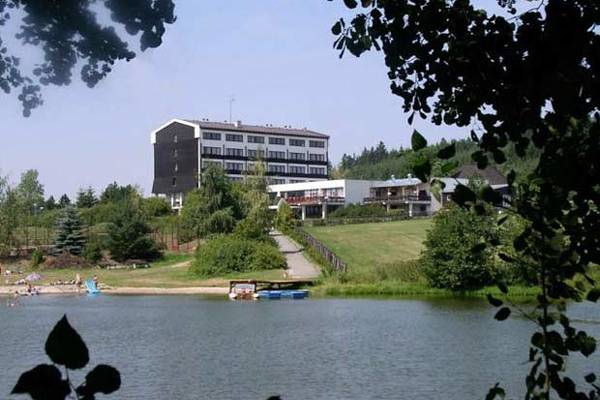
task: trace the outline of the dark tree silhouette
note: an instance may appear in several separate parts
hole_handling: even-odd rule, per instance
[[[521,215],[527,222],[526,228],[513,244],[517,257],[512,262],[524,264],[534,259],[540,291],[535,312],[526,314],[540,329],[532,336],[530,356],[532,367],[526,381],[528,399],[548,399],[554,392],[562,398],[598,398],[600,389],[592,373],[585,377],[591,388],[588,392],[581,391],[563,371],[566,357],[573,351],[588,356],[596,349],[595,339],[570,325],[564,305],[567,301],[597,300],[600,293],[589,273],[590,263],[600,264],[600,237],[590,232],[600,232],[600,74],[600,3],[596,0],[497,0],[505,13],[493,14],[477,8],[468,0],[360,0],[344,0],[346,7],[362,9],[348,24],[342,18],[332,26],[332,33],[338,37],[334,44],[342,56],[346,50],[356,56],[372,49],[384,52],[392,92],[402,98],[411,125],[415,115],[441,125],[472,126],[471,137],[479,146],[471,157],[483,169],[492,158],[498,165],[506,163],[505,148],[511,144],[522,158],[531,146],[539,150],[540,158],[533,173],[517,185],[514,170],[508,174],[513,196],[512,206],[505,211]],[[483,202],[498,203],[498,195],[487,186],[477,192],[460,185],[452,199],[475,212],[484,213]],[[432,169],[431,161],[424,157],[415,161],[413,170],[421,179],[428,179]],[[495,318],[505,320],[511,311],[501,300],[490,298],[491,304],[500,308]],[[412,138],[413,150],[426,147],[426,140],[416,131]],[[455,145],[439,150],[438,157],[449,160],[455,153]],[[503,390],[497,385],[489,392],[488,399],[503,395]]]
[[[111,71],[114,63],[120,60],[132,60],[136,54],[130,49],[128,44],[117,32],[113,26],[106,26],[100,23],[94,10],[100,9],[110,15],[114,25],[123,27],[128,35],[139,35],[140,47],[142,51],[160,46],[166,25],[175,22],[174,3],[170,0],[139,0],[135,1],[113,0],[79,0],[57,1],[22,0],[0,0],[0,89],[6,93],[20,89],[19,99],[23,106],[23,114],[29,117],[31,110],[42,104],[40,85],[66,85],[71,82],[73,70],[77,64],[81,66],[80,77],[89,87],[93,87]],[[25,71],[21,67],[19,54],[12,51],[3,39],[3,35],[12,19],[23,16],[16,38],[23,44],[41,47],[45,58],[34,66],[33,72]]]

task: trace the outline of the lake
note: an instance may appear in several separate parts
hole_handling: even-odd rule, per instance
[[[80,296],[44,296],[21,299],[23,306],[15,308],[0,307],[0,337],[2,341],[0,356],[0,398],[6,398],[22,372],[48,360],[44,352],[44,342],[53,325],[66,313],[71,323],[81,334],[89,347],[92,365],[105,362],[118,368],[122,375],[122,387],[119,392],[103,398],[126,399],[266,399],[269,395],[280,394],[285,399],[480,399],[495,382],[500,382],[514,395],[522,396],[528,338],[533,328],[529,322],[515,317],[500,323],[493,319],[493,309],[481,300],[406,300],[316,299],[293,301],[234,302],[222,299],[191,296],[115,296],[101,295],[96,297]],[[570,312],[590,334],[600,338],[599,310],[589,303],[574,306]],[[600,356],[596,355],[589,359],[578,357],[569,361],[574,376],[583,376],[583,372],[599,372]],[[85,372],[70,375],[77,384],[84,379]]]

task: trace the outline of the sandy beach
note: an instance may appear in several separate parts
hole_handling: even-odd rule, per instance
[[[227,294],[229,290],[227,287],[191,287],[169,288],[143,287],[104,287],[100,287],[102,293],[107,294],[138,295],[179,295],[202,294]],[[36,286],[40,295],[49,294],[55,295],[60,294],[74,294],[78,293],[76,285],[56,285],[54,286]],[[17,289],[21,293],[25,293],[27,286],[0,286],[0,295],[12,293]],[[85,293],[85,289],[81,289],[81,293]]]

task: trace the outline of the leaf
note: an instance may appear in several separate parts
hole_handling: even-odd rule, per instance
[[[470,136],[473,141],[477,143],[479,142],[479,139],[476,133],[472,130],[470,132]]]
[[[427,140],[416,130],[414,130],[411,139],[412,150],[414,151],[418,151],[426,147],[427,145]]]
[[[456,148],[455,143],[452,143],[452,144],[446,147],[439,150],[437,154],[437,157],[441,159],[449,159],[453,157],[454,156],[456,152]]]
[[[481,242],[472,247],[470,251],[472,252],[470,253],[479,253],[486,249],[487,245],[485,242]]]
[[[452,200],[459,205],[464,206],[468,202],[476,202],[476,196],[474,192],[469,188],[464,185],[460,184],[457,185],[453,194],[452,195]]]
[[[341,22],[339,21],[337,21],[333,26],[331,29],[331,32],[335,35],[340,35],[342,30]]]
[[[595,382],[596,378],[596,375],[593,373],[591,373],[585,376],[585,378],[586,382],[591,384],[591,383]]]
[[[486,296],[488,301],[491,305],[495,307],[499,307],[503,305],[503,301],[499,300],[501,299],[494,298],[491,294],[487,294]]]
[[[100,364],[87,374],[84,383],[76,389],[77,394],[84,396],[92,396],[97,393],[109,394],[119,389],[121,384],[121,380],[119,371],[113,367],[105,364]]]
[[[503,307],[498,311],[494,317],[496,320],[501,321],[507,319],[511,312],[511,310],[507,307]]]
[[[485,398],[485,400],[493,400],[497,398],[504,399],[505,397],[505,392],[503,388],[499,387],[499,383],[496,383],[494,387],[489,390]]]
[[[580,344],[580,351],[584,356],[589,357],[591,354],[595,352],[596,346],[596,341],[593,337],[585,335],[583,335],[579,338]]]
[[[357,1],[355,0],[344,0],[345,5],[349,8],[352,9],[356,8],[357,6]]]
[[[508,255],[504,253],[498,253],[498,257],[502,260],[508,263],[512,263],[516,260],[515,259]]]
[[[451,172],[458,167],[458,161],[449,161],[441,165],[441,171],[443,175],[449,175],[450,173]]]
[[[425,158],[423,158],[418,161],[412,166],[412,170],[413,174],[423,182],[427,182],[431,173],[431,164],[429,160]]]
[[[55,364],[63,365],[70,369],[79,369],[84,367],[89,361],[89,355],[88,350],[83,340],[76,330],[72,328],[67,319],[65,314],[62,319],[57,323],[48,336],[45,346],[46,353]]]
[[[408,124],[411,125],[412,125],[414,119],[415,113],[414,111],[413,111],[408,118]]]
[[[516,178],[516,172],[513,170],[512,170],[508,173],[507,177],[507,181],[508,185],[512,186],[512,185]]]
[[[507,294],[508,292],[508,288],[505,283],[501,282],[499,282],[498,281],[497,286],[499,289],[503,294]]]
[[[596,302],[600,297],[600,289],[596,288],[592,288],[588,293],[586,297],[587,300],[592,302]]]
[[[505,215],[503,216],[498,220],[497,225],[499,225],[499,226],[503,224],[507,221],[508,217],[508,215]]]
[[[486,186],[482,188],[481,193],[481,198],[488,203],[494,204],[498,204],[502,202],[502,197],[500,193],[499,193],[489,186]]]
[[[29,394],[33,400],[64,400],[71,391],[68,382],[62,379],[61,373],[56,366],[47,364],[41,364],[30,370],[23,373],[15,386],[12,390],[11,394]]]

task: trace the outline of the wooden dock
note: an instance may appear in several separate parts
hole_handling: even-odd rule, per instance
[[[303,279],[305,280],[237,280],[230,280],[230,289],[237,284],[252,284],[256,286],[256,291],[263,290],[271,290],[288,289],[292,290],[307,286],[312,286],[314,282],[311,280]]]

